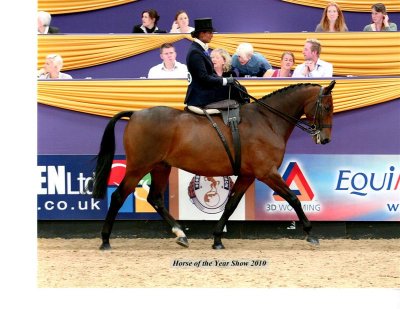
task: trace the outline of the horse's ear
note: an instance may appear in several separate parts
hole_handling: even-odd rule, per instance
[[[336,81],[334,80],[328,85],[330,86],[325,87],[324,90],[324,94],[326,95],[330,94],[335,85]]]

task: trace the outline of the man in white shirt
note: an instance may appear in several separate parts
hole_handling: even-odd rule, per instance
[[[160,57],[163,61],[162,63],[151,68],[148,73],[148,78],[156,78],[154,79],[161,78],[183,78],[188,79],[188,71],[186,65],[176,61],[177,54],[173,45],[169,43],[164,43],[160,48]]]
[[[307,39],[303,49],[303,53],[305,61],[304,63],[297,66],[294,71],[292,77],[300,78],[309,77],[333,77],[333,66],[331,63],[324,61],[319,58],[321,50],[321,45],[319,41],[315,39]]]

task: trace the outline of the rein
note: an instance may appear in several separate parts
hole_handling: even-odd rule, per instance
[[[285,120],[293,124],[310,135],[314,135],[319,134],[322,128],[330,128],[333,126],[320,123],[321,119],[322,107],[322,98],[326,95],[322,95],[324,87],[321,87],[317,99],[316,103],[316,107],[313,119],[313,123],[311,125],[305,121],[283,113],[280,111],[270,106],[264,102],[258,99],[247,93],[235,84],[234,83],[234,87],[265,108],[275,114],[279,116]],[[236,81],[239,85],[241,84],[237,81]]]

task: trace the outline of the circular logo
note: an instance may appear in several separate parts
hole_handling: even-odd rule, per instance
[[[189,185],[188,190],[188,194],[193,204],[200,210],[206,213],[210,214],[214,214],[223,211],[230,194],[232,188],[234,183],[229,176],[212,177],[195,175],[192,179]]]

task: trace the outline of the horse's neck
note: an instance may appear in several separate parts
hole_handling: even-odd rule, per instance
[[[292,118],[299,119],[304,113],[304,107],[307,97],[307,93],[303,92],[299,95],[294,93],[290,93],[285,95],[280,96],[278,95],[267,98],[264,102],[271,107],[279,112]]]
[[[264,115],[269,119],[269,123],[273,126],[274,131],[280,132],[287,139],[290,135],[296,123],[301,117],[304,113],[304,105],[308,96],[304,90],[299,94],[294,92],[282,95],[276,95],[265,99],[263,102],[270,106],[279,112],[276,113],[273,111],[268,110],[264,107],[260,107]],[[285,116],[278,115],[280,114]]]

